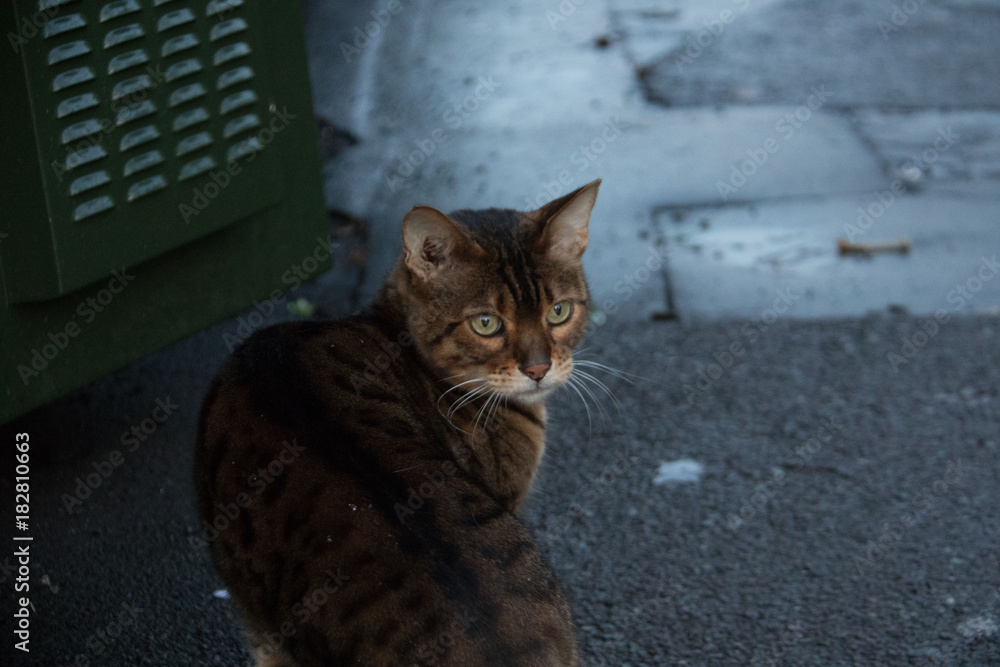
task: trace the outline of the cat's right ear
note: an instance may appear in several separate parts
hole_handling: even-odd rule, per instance
[[[404,252],[404,262],[411,272],[425,280],[430,279],[454,259],[461,257],[471,257],[483,253],[481,247],[472,240],[446,216],[435,208],[426,206],[415,206],[404,218],[402,225],[402,233]]]

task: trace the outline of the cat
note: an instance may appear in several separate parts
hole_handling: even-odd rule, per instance
[[[244,623],[258,667],[352,665],[571,666],[579,663],[574,626],[561,586],[516,512],[524,500],[543,454],[546,420],[545,397],[570,379],[574,351],[589,316],[589,293],[581,262],[599,179],[528,213],[505,209],[441,211],[415,206],[402,221],[403,252],[368,312],[338,321],[287,323],[258,331],[234,352],[208,390],[200,417],[194,476],[201,516],[214,561]]]

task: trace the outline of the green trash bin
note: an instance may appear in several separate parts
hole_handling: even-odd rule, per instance
[[[313,275],[328,267],[326,220],[299,5],[295,2],[245,0],[15,0],[0,7],[0,25],[11,49],[0,57],[4,103],[0,107],[4,147],[0,168],[0,277],[4,283],[0,310],[0,424],[97,377],[289,286],[288,271],[309,257]]]

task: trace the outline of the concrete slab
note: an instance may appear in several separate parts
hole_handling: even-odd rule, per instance
[[[667,284],[658,268],[669,253],[671,286],[676,289],[682,317],[756,313],[792,271],[806,270],[788,263],[805,239],[832,257],[836,237],[859,204],[867,206],[898,179],[907,191],[927,190],[943,197],[970,195],[974,201],[963,208],[934,203],[934,218],[906,203],[895,207],[862,241],[895,229],[893,219],[914,213],[929,225],[958,216],[965,222],[949,229],[949,241],[970,249],[995,226],[989,198],[1000,193],[1000,123],[994,110],[889,112],[873,108],[844,110],[837,104],[878,101],[871,91],[886,83],[878,77],[844,78],[857,59],[830,61],[830,50],[845,46],[826,33],[813,58],[801,60],[806,73],[829,73],[830,79],[782,72],[782,87],[771,97],[743,90],[740,105],[665,109],[642,98],[635,66],[662,44],[725,25],[694,64],[725,76],[732,50],[754,35],[782,47],[776,60],[803,52],[792,49],[817,25],[846,30],[866,49],[892,48],[902,29],[883,41],[871,20],[892,4],[832,9],[783,0],[749,4],[738,0],[538,4],[515,1],[469,6],[449,0],[401,9],[348,64],[331,39],[314,48],[324,65],[314,69],[314,87],[322,91],[344,83],[328,70],[352,68],[349,118],[362,140],[325,166],[328,205],[369,221],[365,268],[351,302],[364,304],[374,295],[399,251],[399,224],[408,209],[419,202],[443,209],[496,206],[529,209],[600,176],[605,180],[594,216],[586,264],[600,321],[645,319],[653,311],[668,311]],[[896,302],[919,312],[933,307],[933,285],[917,281],[910,287],[875,293],[858,286],[858,281],[906,282],[923,246],[908,259],[880,258],[854,275],[839,258],[793,280],[817,285],[808,304],[796,305],[798,316],[855,314]],[[786,263],[779,278],[720,271],[713,259],[682,252],[651,212],[663,207],[699,220],[698,208],[734,219],[761,262],[777,257]],[[960,30],[976,30],[972,13],[992,11],[989,4],[923,7],[907,28],[959,11]],[[932,162],[907,167],[908,156],[925,151],[948,129],[959,137]],[[756,208],[774,219],[776,234],[741,220]],[[310,26],[320,40],[322,23],[337,18],[324,9],[311,15]],[[975,85],[953,91],[959,106],[977,103]],[[754,66],[771,77],[775,53],[762,54]],[[989,70],[992,56],[985,56],[966,78]],[[713,95],[708,87],[700,103],[734,100]],[[948,58],[971,57],[964,46]],[[944,86],[945,74],[935,71],[935,86]],[[701,73],[684,74],[696,86]],[[727,214],[718,206],[738,206]]]
[[[669,268],[681,317],[695,320],[723,316],[740,318],[857,316],[896,304],[918,314],[1000,312],[1000,265],[995,264],[1000,245],[1000,226],[996,225],[997,204],[992,198],[971,199],[927,194],[896,195],[874,191],[868,195],[779,202],[718,209],[705,208],[679,212],[664,210],[657,218],[659,232],[667,243]],[[867,257],[838,255],[837,238],[868,244],[908,239],[912,245],[909,254],[880,254]]]
[[[985,107],[1000,104],[1000,88],[993,84],[1000,76],[1000,55],[993,37],[1000,29],[1000,4],[994,0],[980,2],[906,3],[907,9],[894,0],[849,0],[833,3],[804,0],[786,0],[761,7],[745,0],[732,0],[730,20],[712,30],[702,26],[688,33],[693,38],[662,58],[645,80],[650,98],[663,104],[686,106],[711,104],[788,103],[795,101],[801,90],[822,82],[833,88],[833,103],[841,106],[938,107]],[[676,36],[669,32],[663,36],[664,43],[676,44]]]
[[[631,62],[639,66],[655,65],[657,61],[683,47],[689,42],[697,43],[699,33],[706,30],[714,36],[713,30],[721,34],[730,20],[747,11],[757,11],[780,0],[666,0],[658,2],[654,0],[625,0],[621,2],[608,2],[607,5],[619,34],[624,40],[624,48]]]
[[[600,176],[606,178],[592,222],[592,242],[585,259],[596,300],[647,304],[638,314],[644,317],[650,309],[663,309],[663,286],[654,280],[650,292],[622,289],[622,282],[643,268],[655,246],[649,239],[651,210],[664,202],[693,205],[735,200],[856,192],[888,185],[878,165],[841,117],[815,114],[797,130],[785,120],[796,112],[789,108],[660,111],[624,107],[598,124],[575,122],[523,128],[490,127],[481,116],[472,116],[468,126],[438,136],[448,137],[404,179],[390,182],[372,177],[379,159],[379,150],[356,146],[327,168],[328,198],[338,207],[364,206],[384,221],[374,231],[370,268],[362,293],[374,294],[399,249],[398,223],[414,203],[427,203],[446,210],[462,207],[504,206],[528,210]],[[387,170],[398,164],[398,158],[383,166]],[[370,174],[359,184],[357,174]]]
[[[858,127],[877,152],[883,158],[893,180],[900,179],[911,187],[954,193],[974,193],[1000,195],[1000,112],[992,110],[948,111],[931,109],[920,111],[901,113],[864,110],[857,111]]]
[[[602,156],[622,134],[621,114],[629,97],[642,105],[629,65],[619,54],[594,46],[594,37],[609,32],[608,17],[600,3],[579,6],[552,26],[544,9],[527,2],[470,6],[444,2],[401,11],[386,29],[386,39],[359,54],[373,83],[360,82],[357,89],[371,93],[357,95],[351,114],[368,116],[367,127],[361,127],[362,143],[345,151],[326,167],[327,204],[372,221],[367,275],[361,288],[362,301],[372,297],[399,251],[399,223],[413,204],[429,204],[445,210],[497,206],[530,209],[600,176],[605,166]],[[631,270],[620,257],[653,249],[638,237],[640,228],[649,233],[649,211],[655,199],[627,208],[606,192],[599,203],[588,260],[617,273]],[[599,155],[583,155],[579,147],[595,145]],[[314,74],[314,86],[325,87],[322,72]],[[319,11],[317,21],[330,19]],[[612,249],[620,256],[605,258]],[[660,296],[663,288],[650,286]]]

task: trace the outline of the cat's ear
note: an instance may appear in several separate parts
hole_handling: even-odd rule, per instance
[[[402,233],[405,265],[415,274],[425,280],[431,278],[454,259],[468,259],[477,257],[484,252],[480,246],[471,239],[445,215],[436,209],[428,206],[415,206],[404,218],[402,225]]]
[[[595,204],[601,180],[598,179],[528,214],[544,226],[541,235],[536,243],[536,251],[554,259],[569,261],[579,260],[588,245],[588,229],[591,212]]]

